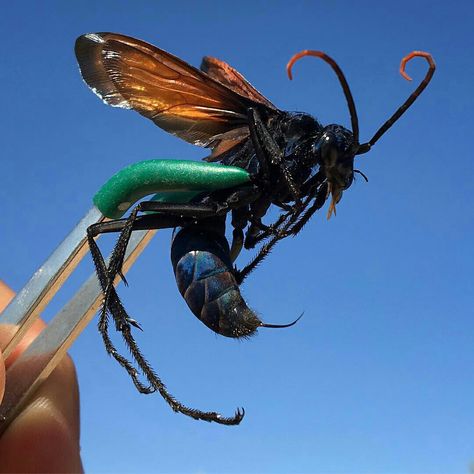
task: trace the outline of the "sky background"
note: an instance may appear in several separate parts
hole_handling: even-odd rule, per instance
[[[105,352],[95,324],[89,326],[70,351],[77,365],[81,394],[83,463],[87,472],[300,473],[466,473],[474,459],[474,427],[473,208],[474,160],[472,146],[474,98],[474,3],[470,1],[274,1],[240,2],[84,1],[5,2],[0,16],[1,158],[1,278],[18,291],[90,207],[93,194],[114,173],[129,163],[154,158],[202,159],[208,152],[167,134],[136,113],[105,107],[82,82],[72,51],[76,37],[87,32],[112,31],[144,39],[198,66],[203,55],[213,55],[230,63],[282,110],[301,110],[313,114],[322,122],[351,126],[345,100],[333,72],[322,62],[310,57],[296,65],[294,82],[288,82],[284,68],[291,55],[303,49],[321,49],[335,58],[345,72],[358,108],[361,140],[367,140],[415,88],[398,74],[400,59],[415,48],[431,52],[438,66],[432,83],[405,116],[356,164],[369,178],[368,185],[360,178],[343,197],[336,217],[327,222],[323,209],[296,239],[286,239],[242,287],[245,298],[266,321],[283,324],[306,312],[299,324],[285,331],[261,330],[256,338],[240,342],[218,337],[192,315],[177,291],[169,259],[170,231],[161,232],[127,276],[131,287],[118,290],[131,314],[144,326],[144,333],[136,335],[143,350],[173,394],[187,405],[230,415],[238,405],[248,412],[240,427],[227,427],[195,421],[172,412],[159,395],[139,395],[123,370]],[[71,283],[65,287],[47,314],[53,314],[93,268],[88,257]],[[426,63],[419,58],[407,66],[415,83],[425,75]]]

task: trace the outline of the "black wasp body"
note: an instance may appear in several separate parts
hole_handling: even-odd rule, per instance
[[[346,78],[333,59],[320,51],[303,51],[292,58],[286,68],[290,77],[293,64],[303,56],[316,56],[329,64],[339,79],[350,111],[352,131],[338,125],[323,126],[309,114],[281,111],[251,85],[234,68],[216,58],[204,57],[200,71],[171,54],[139,40],[114,33],[99,33],[80,36],[76,43],[76,54],[84,80],[103,101],[112,106],[134,109],[165,130],[189,142],[213,150],[205,160],[243,168],[250,174],[250,183],[224,190],[202,193],[186,203],[141,202],[128,218],[92,226],[88,230],[89,243],[105,298],[99,325],[108,352],[126,369],[141,392],[147,393],[158,390],[173,409],[194,418],[226,424],[238,424],[244,415],[243,410],[228,418],[213,412],[204,412],[186,407],[173,398],[141,354],[131,333],[131,326],[139,326],[126,312],[113,287],[115,276],[120,275],[126,248],[132,231],[138,229],[176,228],[170,253],[179,290],[193,313],[215,333],[234,338],[250,336],[260,327],[288,327],[263,323],[242,298],[239,285],[281,239],[297,234],[314,213],[331,197],[328,218],[334,213],[343,193],[354,181],[354,157],[366,153],[415,100],[430,81],[435,69],[434,62],[428,53],[416,51],[403,58],[401,69],[403,75],[406,62],[416,55],[426,58],[430,67],[423,81],[404,103],[367,143],[360,144],[356,109]],[[107,333],[110,314],[150,386],[143,385],[131,363],[117,352]],[[110,261],[107,266],[93,238],[102,232],[121,232]],[[251,249],[260,243],[261,247],[255,258],[239,271],[233,266],[242,248]],[[262,223],[271,205],[280,208],[279,216],[274,223]],[[233,240],[230,246],[225,236],[226,223],[229,214]]]

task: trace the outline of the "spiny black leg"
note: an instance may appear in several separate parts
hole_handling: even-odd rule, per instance
[[[272,237],[272,239],[262,246],[258,253],[242,270],[234,269],[234,273],[238,284],[241,284],[246,277],[261,263],[279,241],[291,235],[295,236],[303,227],[315,212],[323,206],[327,197],[327,183],[323,183],[320,187],[319,177],[311,182],[311,188],[308,190],[309,194],[300,205],[281,215],[274,224],[270,225],[267,229],[260,233],[255,235],[250,235],[250,228],[246,238],[245,244],[253,247],[263,240]],[[313,205],[309,206],[312,199],[314,199]]]
[[[285,211],[293,211],[293,206],[290,205],[285,203],[279,202],[275,202],[275,201],[272,203],[279,207]]]
[[[318,210],[323,206],[326,201],[327,197],[327,184],[325,184],[318,189],[318,190],[313,203],[306,211],[302,216],[288,231],[289,234],[296,236],[317,210]]]
[[[256,209],[252,214],[251,225],[247,233],[245,240],[245,248],[248,249],[254,248],[258,243],[275,234],[279,231],[281,225],[289,218],[296,219],[301,213],[310,201],[311,197],[308,196],[304,202],[300,202],[295,206],[291,206],[285,207],[286,213],[281,214],[277,221],[270,225],[266,225],[262,224],[261,219],[266,213],[271,202],[268,200],[266,207],[264,206],[259,210]],[[258,200],[257,202],[254,204],[258,204]]]
[[[272,239],[263,245],[254,259],[241,270],[234,269],[234,275],[239,286],[244,280],[265,258],[271,251],[278,241],[286,237],[286,233],[284,230],[280,230],[273,235]]]
[[[270,171],[268,161],[272,162],[272,157],[264,151],[263,147],[259,138],[255,117],[256,112],[251,107],[248,111],[249,124],[250,136],[256,155],[257,159],[259,163],[261,172],[260,173],[259,178],[264,188],[268,188],[270,185]]]
[[[164,203],[152,201],[145,201],[136,206],[139,212],[159,212],[162,214],[155,214],[137,217],[132,230],[144,230],[172,228],[176,226],[186,225],[196,219],[215,216],[217,207],[217,203],[203,204],[182,204]],[[115,233],[123,231],[129,218],[108,221],[91,225],[88,229],[88,233],[91,237],[95,237],[100,234],[109,233]]]
[[[109,266],[109,272],[114,274],[114,277],[121,268],[126,249],[138,212],[155,212],[166,213],[167,216],[176,216],[180,218],[199,218],[211,217],[215,215],[217,211],[217,206],[208,204],[206,205],[165,203],[152,201],[146,201],[139,204],[134,208],[126,221],[113,252],[111,258]]]
[[[265,163],[266,169],[268,174],[268,166],[267,161],[269,158],[271,163],[278,166],[280,171],[294,201],[299,203],[300,199],[300,194],[295,184],[290,172],[287,167],[284,160],[284,156],[278,145],[268,131],[261,119],[257,111],[250,107],[248,111],[250,136],[260,163]]]
[[[235,425],[240,423],[245,414],[244,410],[237,409],[234,417],[224,417],[216,412],[205,412],[187,407],[174,398],[168,391],[166,387],[142,355],[130,331],[130,327],[126,327],[122,332],[123,338],[129,346],[139,366],[150,383],[162,396],[175,412],[179,412],[198,420],[202,420],[210,422],[215,422],[226,425]]]
[[[107,285],[104,291],[105,300],[102,312],[107,308],[114,279],[121,271],[126,250],[132,230],[167,228],[187,225],[195,219],[200,219],[214,216],[220,213],[224,214],[231,209],[256,199],[255,186],[249,186],[230,192],[221,202],[195,203],[166,203],[154,201],[145,201],[136,206],[127,219],[97,224],[89,227],[88,231],[89,239],[96,235],[106,232],[121,232],[112,254],[107,272]],[[137,216],[138,212],[156,212],[160,214],[148,216]]]
[[[251,237],[248,234],[246,238],[246,243],[249,249],[253,248],[261,242],[271,236],[275,235],[278,231],[280,227],[287,219],[291,213],[284,213],[286,214],[281,214],[279,218],[273,224],[266,226],[265,225],[266,229],[262,229],[262,232],[256,234]]]
[[[299,232],[309,219],[318,209],[320,209],[327,199],[327,185],[326,183],[319,189],[314,188],[312,193],[307,196],[303,204],[297,212],[291,214],[284,227],[281,231],[282,239],[290,235],[294,236]],[[312,199],[316,199],[310,207],[309,205]]]
[[[107,352],[114,357],[115,360],[127,371],[138,391],[143,394],[149,394],[155,392],[155,388],[151,386],[146,386],[139,380],[137,371],[130,361],[118,353],[109,336],[108,331],[108,313],[101,315],[98,326],[104,342]]]
[[[264,227],[264,226],[260,220],[264,217],[271,205],[271,199],[267,196],[263,196],[250,205],[250,212],[251,218],[250,220],[251,224],[246,234],[245,239],[244,245],[246,249],[254,248],[253,240],[254,236],[258,234]]]
[[[104,293],[110,285],[110,280],[114,280],[116,275],[121,273],[122,262],[115,263],[113,268],[118,270],[112,274],[103,262],[102,256],[94,239],[97,235],[105,233],[111,233],[127,231],[127,229],[130,224],[130,219],[117,219],[119,220],[110,221],[91,225],[87,230],[89,246]],[[157,215],[134,217],[132,226],[132,230],[143,230],[165,228],[172,228],[178,225],[183,225],[191,221],[191,219],[183,220],[174,216]],[[126,249],[130,235],[128,231],[122,238],[120,245],[121,249]],[[114,250],[114,260],[121,256]]]
[[[296,235],[313,214],[317,210],[324,204],[327,194],[327,185],[323,185],[318,191],[314,188],[313,194],[317,193],[314,204],[308,208],[309,204],[313,198],[313,195],[308,195],[298,208],[298,209],[281,215],[278,220],[265,231],[254,237],[255,243],[271,236],[273,237],[262,246],[258,253],[242,270],[234,269],[234,274],[238,284],[241,284],[246,277],[266,258],[276,244],[281,240],[291,235]]]
[[[215,214],[215,206],[209,205],[180,204],[174,205],[169,203],[151,202],[143,202],[133,209],[128,219],[124,220],[120,220],[116,222],[116,229],[121,229],[120,235],[112,253],[108,267],[106,271],[106,277],[102,276],[105,281],[105,289],[103,286],[104,298],[101,314],[101,318],[105,318],[105,314],[109,306],[109,302],[115,277],[122,272],[122,267],[125,254],[131,235],[132,230],[137,230],[137,228],[146,228],[150,229],[174,227],[187,224],[199,211],[203,217]],[[96,244],[92,244],[93,239],[92,236],[101,233],[101,229],[110,230],[110,223],[100,223],[92,226],[88,228],[89,243],[92,249]],[[119,311],[114,318],[117,326],[117,330],[121,330],[121,326],[127,325],[132,321],[127,315],[125,311]],[[169,213],[180,214],[180,217],[171,215],[163,215],[143,216],[139,217],[141,226],[136,225],[138,219],[137,214],[140,211],[165,211]],[[191,216],[184,221],[182,215]]]
[[[144,387],[138,379],[136,369],[132,367],[128,361],[116,352],[106,332],[103,333],[104,341],[110,345],[112,355],[128,372],[140,392],[145,393],[149,393],[155,391],[159,391],[162,396],[175,412],[179,412],[196,419],[228,425],[239,424],[244,415],[244,410],[238,409],[233,417],[224,417],[216,412],[205,412],[187,407],[178,401],[169,393],[164,384],[143,356],[131,332],[130,325],[124,325],[120,331],[125,342],[142,372],[151,385],[151,388]],[[111,305],[115,306],[117,296],[114,289],[111,299]],[[119,306],[122,311],[125,311],[120,302]]]
[[[238,409],[233,417],[224,417],[216,412],[205,412],[187,407],[178,401],[169,393],[164,384],[143,356],[131,333],[130,325],[126,325],[121,328],[122,336],[125,342],[142,372],[152,387],[145,387],[138,379],[137,372],[126,359],[117,353],[107,333],[107,326],[104,327],[103,337],[109,352],[128,372],[137,388],[142,393],[150,393],[154,391],[159,391],[162,396],[175,412],[179,412],[196,419],[228,425],[232,425],[239,424],[244,415],[244,410]],[[111,304],[115,305],[117,296],[114,289],[111,299]],[[120,303],[121,310],[124,310]]]
[[[126,359],[114,352],[112,354],[127,370],[138,389],[143,393],[149,393],[153,391],[159,391],[162,396],[174,411],[182,413],[193,418],[211,422],[212,421],[222,424],[231,425],[240,423],[244,415],[244,411],[237,410],[233,417],[224,417],[216,412],[205,412],[187,407],[178,401],[169,393],[164,384],[143,356],[131,332],[130,324],[121,328],[122,337],[129,348],[134,358],[142,372],[151,385],[151,388],[146,388],[144,392],[143,386],[137,377],[137,371],[130,365]],[[103,332],[104,340],[112,344],[106,333]],[[116,293],[110,298],[115,302]]]
[[[122,273],[122,264],[131,231],[131,229],[125,237],[125,245],[123,242],[123,235],[129,230],[130,220],[119,220],[116,224],[123,225],[122,232],[112,254],[108,269],[106,265],[95,241],[93,236],[102,224],[97,224],[88,228],[88,235],[89,245],[94,261],[96,267],[96,271],[101,285],[104,296],[102,307],[100,314],[99,329],[104,338],[104,342],[109,353],[113,355],[119,363],[123,366],[130,372],[126,364],[121,360],[122,358],[112,346],[106,330],[108,318],[107,311],[110,310],[113,315],[115,324],[117,330],[121,330],[123,326],[129,324],[129,318],[126,312],[123,312],[116,308],[112,311],[110,304],[111,295],[114,290],[113,283],[116,275]],[[114,268],[111,264],[119,258],[121,259],[119,265]],[[122,256],[117,250],[117,246],[124,252]]]
[[[99,320],[98,327],[103,339],[107,352],[115,358],[119,364],[127,370],[139,392],[147,394],[156,390],[151,387],[147,387],[141,383],[136,370],[128,360],[119,354],[112,342],[108,334],[108,311],[102,311]],[[107,271],[105,262],[93,238],[89,243],[90,248],[96,268],[97,273],[103,292],[107,287]],[[116,293],[114,287],[112,294],[112,308],[111,312],[114,316],[114,320],[117,327],[117,320],[116,316],[120,308],[126,314],[124,309]],[[127,319],[121,317],[122,321]]]
[[[103,308],[107,308],[114,279],[118,274],[122,272],[122,267],[125,254],[137,216],[138,212],[166,212],[168,217],[165,220],[168,225],[167,219],[173,216],[176,216],[173,227],[187,223],[193,218],[203,218],[213,216],[217,213],[217,206],[209,204],[191,204],[187,203],[183,204],[165,203],[150,201],[146,201],[139,204],[134,208],[126,221],[112,253],[107,272],[108,278],[107,287],[104,293],[105,299]],[[188,220],[183,222],[186,216]]]
[[[233,228],[233,233],[230,256],[233,263],[240,253],[244,243],[244,230],[248,223],[250,217],[254,215],[264,215],[270,205],[270,201],[262,196],[262,189],[253,184],[233,190],[224,192],[220,191],[212,193],[202,202],[206,203],[208,199],[216,203],[219,211],[227,212],[231,210],[232,214],[231,224]],[[256,208],[256,203],[260,203]],[[257,210],[261,207],[261,211]]]
[[[278,242],[287,236],[288,221],[290,214],[286,214],[285,216],[281,216],[279,220],[280,226],[272,229],[271,234],[269,230],[266,238],[272,236],[272,239],[265,244],[260,248],[258,253],[242,270],[234,269],[234,275],[239,286],[244,280],[264,259]],[[287,222],[284,222],[286,218]]]
[[[128,372],[140,392],[149,393],[157,389],[174,411],[180,412],[193,418],[208,421],[213,421],[221,424],[232,425],[240,423],[245,412],[238,409],[233,417],[224,417],[215,412],[205,412],[187,407],[179,402],[167,391],[165,386],[142,355],[131,333],[130,320],[117,295],[114,287],[109,284],[111,277],[101,254],[93,237],[102,232],[128,231],[127,220],[120,220],[115,222],[109,222],[92,226],[88,230],[89,243],[99,279],[102,289],[109,291],[109,299],[104,311],[110,311],[119,330],[134,359],[152,387],[145,387],[138,379],[137,371],[128,360],[119,354],[116,350],[108,335],[108,314],[103,312],[99,325],[107,350]],[[186,225],[194,221],[195,217],[182,217],[157,214],[135,217],[130,230],[164,228]],[[186,214],[189,210],[189,215],[195,216],[195,210],[190,211],[190,206],[184,210],[180,209],[177,214]],[[201,206],[202,215],[209,216],[209,207]],[[214,206],[212,215],[216,215]]]
[[[325,183],[318,191],[315,187],[305,200],[297,211],[291,210],[292,211],[280,215],[280,217],[272,224],[263,229],[263,231],[253,237],[249,244],[252,244],[252,248],[262,241],[279,233],[283,238],[291,235],[296,236],[307,222],[317,210],[321,208],[324,204],[327,198],[327,186]],[[317,200],[307,209],[310,202],[314,198]],[[283,230],[283,224],[286,230]]]

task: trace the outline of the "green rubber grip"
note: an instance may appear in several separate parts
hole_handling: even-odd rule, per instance
[[[224,189],[249,183],[250,175],[244,169],[215,163],[179,160],[158,159],[144,161],[133,164],[121,170],[106,182],[96,194],[93,199],[94,204],[104,216],[113,219],[120,218],[135,203],[147,195],[160,193],[153,199],[170,202],[186,202],[200,192]]]

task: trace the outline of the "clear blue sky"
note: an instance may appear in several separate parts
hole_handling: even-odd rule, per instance
[[[119,288],[129,310],[146,330],[138,336],[143,349],[174,395],[189,405],[229,413],[243,405],[248,413],[240,427],[224,427],[195,421],[173,413],[158,395],[139,396],[121,368],[108,358],[93,323],[72,348],[81,386],[83,458],[87,472],[301,473],[415,473],[466,472],[474,459],[473,216],[474,4],[470,1],[346,1],[210,2],[110,1],[5,2],[0,17],[0,49],[2,201],[0,276],[17,291],[91,205],[91,196],[108,177],[128,163],[153,158],[201,159],[207,152],[167,134],[139,115],[104,106],[82,83],[73,54],[74,39],[85,32],[114,31],[147,40],[198,66],[203,55],[213,55],[232,64],[281,109],[307,111],[326,123],[350,124],[345,102],[333,73],[322,63],[310,57],[297,65],[294,82],[287,81],[284,66],[293,53],[305,48],[325,50],[340,63],[352,88],[358,108],[362,140],[368,139],[414,88],[397,74],[400,58],[415,48],[432,52],[438,67],[433,82],[415,105],[357,166],[370,177],[367,185],[360,179],[344,196],[336,217],[327,222],[324,211],[314,217],[297,239],[283,242],[242,288],[249,302],[267,321],[285,322],[306,311],[298,326],[284,331],[263,331],[250,341],[238,342],[215,336],[190,313],[176,288],[169,260],[169,232],[164,232],[150,246],[129,275],[130,288]],[[411,62],[408,71],[418,81],[426,71],[423,59]],[[80,271],[83,276],[92,269],[89,260]]]

